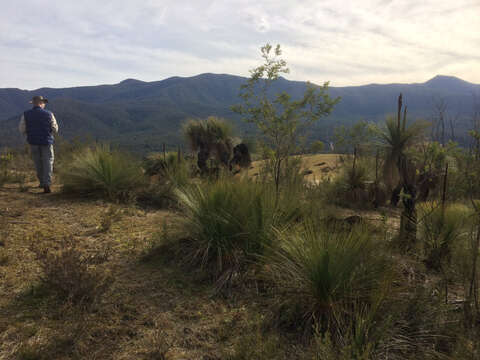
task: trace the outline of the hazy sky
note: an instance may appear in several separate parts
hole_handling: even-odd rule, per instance
[[[422,82],[438,74],[457,76],[471,82],[480,83],[480,0],[227,0],[197,0],[193,1],[175,0],[24,0],[14,1],[0,0],[0,87],[39,88],[116,83],[129,77],[147,81],[159,80],[172,76],[189,76],[207,72],[248,75],[248,70],[260,64],[259,47],[267,42],[281,44],[291,72],[287,77],[296,80],[309,80],[318,84],[329,80],[332,86],[357,85],[369,83]]]

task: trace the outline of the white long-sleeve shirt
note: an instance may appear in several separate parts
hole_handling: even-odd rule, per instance
[[[22,135],[26,136],[26,124],[24,114],[21,115],[19,126],[19,131],[20,131]],[[51,115],[51,124],[52,130],[54,133],[58,133],[58,125],[55,117],[52,112]]]

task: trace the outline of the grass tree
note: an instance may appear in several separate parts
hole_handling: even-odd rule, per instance
[[[237,180],[233,179],[221,179],[215,182],[194,185],[177,190],[177,196],[184,213],[184,217],[182,227],[186,234],[187,241],[182,245],[182,249],[185,253],[185,260],[201,267],[210,272],[219,289],[229,285],[260,255],[264,253],[265,249],[271,247],[274,238],[273,229],[283,230],[289,227],[299,219],[302,210],[298,203],[293,201],[286,195],[282,194],[281,205],[277,207],[275,198],[274,189],[261,183],[242,178]]]
[[[411,124],[407,124],[407,107],[403,107],[402,100],[402,94],[399,95],[398,102],[398,111],[396,121],[393,117],[387,118],[384,128],[377,131],[380,140],[385,150],[384,175],[385,182],[392,192],[392,202],[396,203],[396,196],[403,190],[402,202],[404,207],[401,217],[401,224],[399,237],[406,248],[410,248],[416,240],[417,225],[416,204],[417,197],[416,174],[416,169],[408,155],[407,150],[417,142],[423,134],[426,127],[425,122],[417,121]],[[403,121],[402,118],[402,107],[403,109]]]
[[[290,155],[295,151],[300,134],[314,122],[331,113],[335,104],[339,102],[340,98],[333,99],[328,96],[328,81],[321,86],[315,86],[308,84],[303,96],[295,101],[288,93],[284,92],[273,95],[273,85],[279,79],[281,75],[289,72],[286,62],[281,56],[282,52],[279,44],[274,48],[269,43],[261,48],[261,53],[264,63],[250,71],[251,75],[247,82],[241,86],[240,96],[244,103],[232,107],[233,111],[241,114],[246,122],[255,124],[263,137],[263,144],[270,158],[272,175],[278,193],[281,180],[281,173],[282,167]]]
[[[307,221],[297,232],[279,233],[279,244],[270,255],[267,273],[271,275],[277,285],[280,292],[287,296],[280,298],[283,318],[288,322],[292,321],[303,327],[306,332],[310,332],[318,324],[321,331],[341,331],[338,327],[342,319],[353,318],[355,306],[372,307],[374,302],[387,294],[392,274],[390,263],[367,228],[358,227],[349,232],[334,232]]]
[[[63,190],[68,193],[91,196],[96,196],[105,197],[111,200],[116,200],[129,201],[133,199],[145,180],[139,163],[133,158],[124,153],[117,150],[111,150],[109,146],[105,145],[98,145],[94,147],[88,147],[80,151],[73,153],[71,161],[60,169],[60,180],[63,185]]]
[[[225,121],[216,117],[209,117],[204,120],[189,120],[183,127],[183,132],[192,150],[198,152],[197,157],[197,165],[202,173],[208,173],[208,159],[213,156],[220,164],[227,166],[232,152],[232,127]]]

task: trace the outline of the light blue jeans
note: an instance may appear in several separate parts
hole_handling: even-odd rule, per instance
[[[42,187],[49,186],[51,185],[52,174],[53,172],[54,154],[53,145],[30,145],[31,149],[32,157],[36,169],[37,177]]]

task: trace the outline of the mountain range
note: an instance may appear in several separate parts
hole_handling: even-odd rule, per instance
[[[43,95],[49,99],[48,109],[54,112],[60,127],[60,135],[66,139],[89,137],[103,141],[107,141],[140,153],[159,150],[165,142],[169,148],[182,143],[180,127],[188,118],[203,118],[213,115],[227,118],[234,123],[240,136],[253,136],[253,129],[247,126],[230,110],[231,105],[239,103],[238,91],[247,78],[232,75],[207,73],[191,77],[172,77],[161,81],[145,82],[133,79],[128,79],[113,85],[88,86],[57,89],[53,88],[43,88],[30,91],[11,88],[0,89],[0,147],[21,145],[23,141],[17,130],[18,121],[22,112],[29,108],[29,101],[33,95]],[[480,86],[454,77],[439,75],[424,83],[404,84],[373,84],[361,86],[329,87],[330,97],[340,96],[341,100],[329,117],[321,120],[310,134],[310,139],[330,140],[334,126],[351,124],[362,119],[376,122],[395,112],[398,94],[403,92],[404,102],[408,107],[409,118],[432,118],[435,113],[435,105],[442,101],[447,105],[446,112],[450,118],[455,119],[455,132],[458,139],[463,136],[470,125],[475,99],[480,99]],[[301,97],[308,83],[281,78],[274,83],[273,93],[285,91],[295,98]]]

